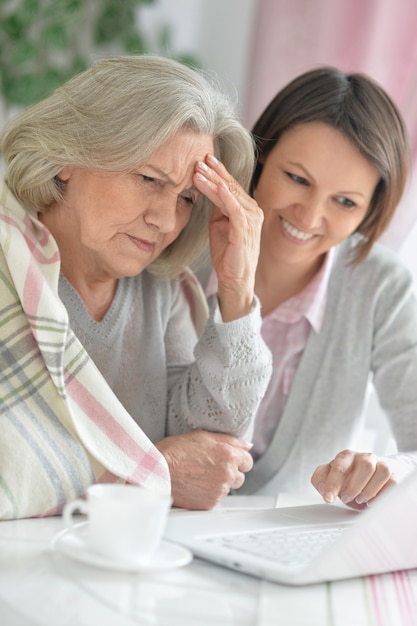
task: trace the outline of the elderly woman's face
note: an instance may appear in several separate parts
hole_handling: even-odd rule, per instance
[[[100,280],[135,275],[139,273],[158,257],[161,252],[176,239],[189,220],[193,206],[200,194],[193,185],[192,178],[197,161],[202,161],[207,153],[213,153],[213,141],[210,136],[200,135],[188,130],[182,130],[160,147],[145,163],[129,174],[111,173],[81,168],[67,167],[60,172],[59,178],[66,182],[64,207],[56,207],[53,231],[61,230],[57,240],[62,253],[71,248],[73,262],[95,273]]]

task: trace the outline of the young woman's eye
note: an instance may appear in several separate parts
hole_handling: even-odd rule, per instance
[[[308,184],[308,181],[304,178],[290,172],[287,172],[287,175],[290,179],[299,184],[306,185]]]
[[[350,199],[343,196],[337,196],[336,199],[339,204],[346,208],[351,208],[356,206],[356,203],[351,200]]]

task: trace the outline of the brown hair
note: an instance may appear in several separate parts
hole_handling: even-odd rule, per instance
[[[276,95],[258,119],[252,130],[257,148],[257,161],[251,185],[252,192],[256,188],[262,169],[262,163],[284,133],[298,124],[319,121],[325,123],[338,130],[352,142],[366,159],[375,166],[380,175],[368,212],[356,231],[364,237],[354,260],[359,261],[365,258],[373,244],[387,227],[401,198],[406,183],[410,162],[410,150],[406,126],[398,109],[384,89],[368,76],[358,73],[347,74],[333,67],[322,67],[302,74],[293,80]]]

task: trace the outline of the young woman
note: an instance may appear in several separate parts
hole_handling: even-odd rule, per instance
[[[325,67],[302,74],[276,95],[252,129],[258,149],[257,163],[252,183],[252,194],[264,212],[260,256],[256,276],[255,290],[262,303],[262,335],[273,353],[275,371],[256,417],[253,453],[255,465],[239,493],[275,493],[279,491],[307,491],[311,482],[328,503],[338,498],[351,506],[362,507],[394,481],[399,480],[417,465],[417,310],[411,276],[390,251],[376,242],[392,217],[404,189],[409,162],[408,136],[399,112],[384,90],[368,77]],[[381,404],[389,418],[400,453],[379,459],[373,454],[354,451],[363,422],[369,382],[375,386]]]

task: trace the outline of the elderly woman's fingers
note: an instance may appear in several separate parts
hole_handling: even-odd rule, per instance
[[[193,180],[195,185],[214,205],[209,230],[211,259],[217,275],[218,283],[217,297],[223,321],[231,321],[249,313],[253,305],[255,276],[260,247],[260,242],[263,220],[263,212],[254,199],[249,196],[227,171],[225,167],[215,158],[207,155],[204,162],[197,162]]]
[[[250,444],[227,434],[202,431],[193,431],[185,434],[168,437],[155,444],[166,459],[170,471],[172,495],[174,502],[174,506],[191,509],[209,509],[216,505],[219,500],[229,493],[231,489],[237,489],[244,483],[245,473],[251,469],[253,461],[249,452]]]
[[[205,161],[200,161],[196,164],[194,180],[197,188],[209,198],[224,214],[229,216],[233,207],[239,207],[258,213],[260,210],[255,200],[248,195],[239,184],[228,172],[221,162],[211,155],[207,155]]]

